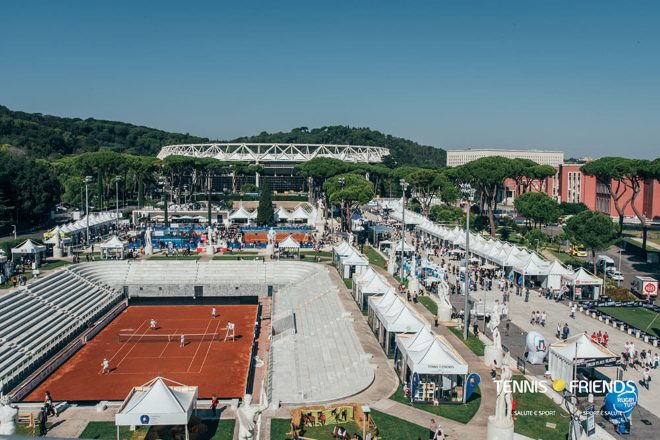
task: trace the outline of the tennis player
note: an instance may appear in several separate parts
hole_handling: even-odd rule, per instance
[[[214,318],[215,319],[217,315],[216,313],[216,309],[217,308],[213,307],[211,312],[212,318]]]
[[[186,335],[182,334],[180,336],[180,347],[184,347],[185,345],[185,336]]]
[[[150,326],[151,330],[156,330],[157,328],[157,322],[156,320],[152,318],[150,322]]]
[[[109,362],[107,358],[104,358],[102,362],[102,374],[105,374],[110,373]]]

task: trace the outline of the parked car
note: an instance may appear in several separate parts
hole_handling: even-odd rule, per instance
[[[619,282],[624,280],[624,278],[622,274],[617,270],[612,270],[607,274],[609,278],[615,281]]]
[[[587,252],[585,246],[580,244],[574,244],[570,247],[569,252],[571,256],[583,257],[587,257]]]

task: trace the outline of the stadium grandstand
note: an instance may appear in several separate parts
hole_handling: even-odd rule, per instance
[[[318,157],[327,157],[353,163],[379,163],[390,153],[387,148],[382,147],[354,145],[312,144],[247,143],[211,143],[207,144],[193,144],[171,145],[163,147],[157,157],[162,160],[169,156],[180,156],[214,158],[221,161],[257,164],[263,166],[263,173],[257,173],[253,175],[237,176],[239,188],[246,184],[251,184],[259,186],[261,181],[266,180],[271,190],[278,191],[304,191],[306,180],[303,176],[298,175],[295,169],[296,165]],[[213,186],[216,191],[224,190],[232,187],[232,179],[230,175],[214,177]]]

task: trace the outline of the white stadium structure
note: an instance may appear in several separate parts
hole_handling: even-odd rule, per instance
[[[351,163],[381,163],[385,156],[389,155],[389,150],[383,147],[356,145],[315,144],[281,143],[210,143],[206,144],[191,144],[171,145],[163,147],[157,157],[162,160],[170,156],[184,156],[200,158],[214,158],[221,161],[234,162],[242,162],[261,165],[264,169],[263,175],[241,176],[239,186],[249,183],[259,185],[261,179],[267,179],[271,189],[278,191],[284,191],[289,190],[300,191],[304,190],[305,178],[296,174],[295,165],[320,157],[332,158]],[[231,178],[227,176],[219,176],[214,179],[214,189],[223,190],[229,186]]]

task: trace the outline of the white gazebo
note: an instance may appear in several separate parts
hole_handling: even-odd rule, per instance
[[[160,377],[156,377],[142,386],[134,387],[123,402],[115,416],[115,423],[117,427],[117,439],[119,440],[119,426],[126,426],[185,425],[185,439],[189,439],[188,426],[189,420],[196,408],[196,403],[199,389],[195,386],[188,386]],[[165,382],[172,384],[168,386]]]
[[[572,290],[572,298],[574,301],[587,300],[587,301],[596,300],[599,298],[603,283],[602,279],[593,275],[581,267],[573,273],[562,277],[567,286]]]
[[[46,246],[37,244],[30,239],[28,239],[19,246],[11,249],[12,259],[13,260],[17,259],[15,257],[32,256],[37,268],[39,267],[41,262],[42,256],[46,251]]]
[[[294,239],[291,234],[283,240],[279,242],[278,247],[280,251],[279,255],[281,256],[283,250],[288,254],[297,253],[298,257],[300,256],[300,246],[299,242]]]
[[[288,222],[288,221],[290,217],[290,213],[282,206],[281,206],[275,211],[274,216],[276,222]]]
[[[566,384],[568,390],[572,392],[572,381],[579,378],[584,378],[588,379],[594,376],[593,369],[597,367],[615,367],[620,357],[615,353],[597,343],[592,341],[591,338],[583,334],[579,334],[564,341],[557,342],[550,345],[548,355],[548,369],[553,381],[561,378]]]
[[[400,334],[396,336],[397,351],[395,355],[395,367],[402,382],[411,383],[413,375],[417,374],[419,380],[414,391],[410,394],[413,402],[422,402],[447,401],[457,403],[464,403],[466,377],[468,373],[468,364],[445,338],[432,332],[431,327],[427,325],[414,334]]]
[[[128,245],[120,240],[115,234],[112,237],[100,245],[101,248],[102,258],[107,259],[114,257],[117,260],[125,258],[125,253],[128,247]]]
[[[304,208],[302,204],[297,206],[295,210],[289,214],[289,221],[294,222],[308,223],[311,217],[309,212]]]
[[[341,256],[338,262],[338,268],[341,276],[345,279],[349,279],[353,278],[355,274],[359,275],[365,271],[366,271],[369,266],[368,260],[361,255],[356,251],[353,250],[349,255]]]
[[[251,219],[253,218],[253,213],[248,211],[241,205],[238,209],[231,213],[228,217],[231,223],[245,223],[249,224]]]

